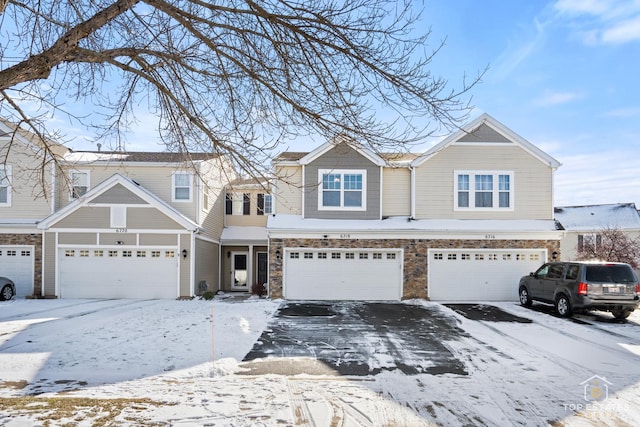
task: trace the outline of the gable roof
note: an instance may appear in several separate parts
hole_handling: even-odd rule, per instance
[[[42,153],[43,148],[43,142],[37,135],[30,131],[23,129],[18,125],[0,117],[0,138],[13,138],[14,141],[18,141],[31,148],[36,153]],[[46,144],[50,152],[58,156],[62,156],[70,150],[65,146],[49,139],[46,139]]]
[[[128,162],[151,163],[182,163],[194,161],[200,161],[213,159],[220,156],[215,153],[193,153],[171,152],[138,152],[116,151],[71,151],[64,157],[65,161],[76,163],[107,163]]]
[[[64,207],[41,221],[38,225],[38,229],[46,229],[51,227],[51,225],[59,221],[79,209],[83,207],[91,205],[93,200],[117,185],[121,185],[147,203],[160,211],[189,231],[195,231],[199,229],[199,226],[167,203],[145,188],[141,186],[133,180],[118,173],[116,173],[89,191],[82,197],[74,200]]]
[[[555,219],[563,226],[565,230],[576,231],[597,231],[606,228],[635,229],[640,230],[640,215],[634,203],[618,203],[611,204],[556,207],[554,210]]]
[[[371,162],[378,166],[383,166],[387,164],[384,159],[372,151],[358,144],[344,138],[337,138],[333,141],[330,141],[325,143],[314,150],[308,153],[298,160],[298,163],[302,165],[306,165],[310,163],[325,154],[332,149],[341,144],[346,144]]]
[[[484,113],[475,119],[462,126],[460,130],[448,136],[443,140],[428,150],[421,156],[413,161],[410,165],[415,167],[419,166],[445,148],[452,144],[460,142],[467,143],[481,143],[514,144],[519,146],[542,162],[554,169],[560,167],[561,163],[532,144],[505,126],[487,113]]]

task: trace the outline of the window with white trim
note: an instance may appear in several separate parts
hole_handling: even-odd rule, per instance
[[[250,208],[251,204],[250,199],[250,193],[226,193],[226,202],[225,213],[228,215],[250,215]]]
[[[366,170],[338,170],[320,169],[318,172],[319,176],[318,207],[319,210],[366,210]]]
[[[514,192],[513,187],[514,177],[514,173],[510,171],[455,171],[454,176],[455,183],[454,186],[455,190],[454,205],[455,210],[513,210],[514,202]]]
[[[273,212],[272,195],[267,193],[268,194],[262,193],[257,193],[257,215],[271,215]]]
[[[0,166],[0,206],[11,206],[11,168],[10,164],[5,166]]]
[[[70,171],[71,192],[70,199],[76,199],[82,196],[87,193],[90,187],[90,175],[89,171],[82,170],[82,171]]]
[[[187,202],[192,201],[192,177],[191,173],[185,172],[174,172],[172,178],[172,201]]]

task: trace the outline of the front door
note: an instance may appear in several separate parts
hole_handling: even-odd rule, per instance
[[[248,252],[232,252],[231,257],[231,284],[233,290],[246,290],[248,282],[248,273],[247,268]]]
[[[268,260],[266,252],[257,252],[257,282],[259,285],[263,285],[268,282]]]

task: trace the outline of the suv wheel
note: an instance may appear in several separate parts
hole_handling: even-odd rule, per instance
[[[572,314],[572,310],[570,302],[567,296],[563,294],[557,296],[555,303],[555,309],[558,315],[562,317],[570,317]]]
[[[519,296],[520,304],[523,306],[527,306],[527,307],[532,305],[532,300],[527,288],[525,286],[521,286],[519,290]]]
[[[612,313],[616,319],[617,319],[621,320],[626,319],[631,315],[632,311],[633,310],[625,310],[619,309],[621,310],[616,310],[612,311]]]
[[[13,296],[13,291],[10,285],[5,285],[0,293],[0,300],[7,300],[7,301],[12,299],[14,295]]]

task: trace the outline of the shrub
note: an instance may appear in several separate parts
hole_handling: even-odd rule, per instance
[[[215,297],[215,293],[212,291],[208,290],[208,291],[203,292],[201,296],[201,299],[207,300],[211,300]]]

